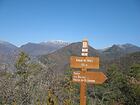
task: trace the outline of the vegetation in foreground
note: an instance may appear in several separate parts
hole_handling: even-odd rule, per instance
[[[72,76],[71,78],[72,73],[70,69],[64,74],[66,75],[60,76],[56,75],[51,68],[52,65],[46,66],[40,63],[35,62],[31,61],[29,57],[24,53],[22,53],[24,52],[20,53],[19,57],[15,65],[16,70],[14,71],[17,71],[13,73],[5,71],[0,71],[0,105],[79,105],[79,84],[72,83]],[[139,105],[140,103],[140,64],[132,64],[134,65],[129,65],[127,66],[127,70],[120,70],[120,68],[114,65],[111,65],[107,70],[106,74],[108,78],[108,80],[102,85],[97,85],[93,87],[93,85],[88,85],[87,94],[87,104],[90,105]]]

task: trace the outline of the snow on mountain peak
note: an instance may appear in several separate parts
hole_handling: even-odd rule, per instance
[[[49,41],[40,43],[43,44],[50,44],[63,45],[69,45],[71,43],[61,40],[53,40]]]

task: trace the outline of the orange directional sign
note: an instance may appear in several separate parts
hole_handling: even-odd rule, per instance
[[[99,69],[99,57],[82,57],[72,56],[70,59],[70,67],[73,68],[80,68],[93,69]]]
[[[85,82],[91,84],[101,84],[108,78],[103,74],[105,73],[99,72],[84,72],[76,71],[78,72],[73,72],[73,82],[79,82],[77,83]]]

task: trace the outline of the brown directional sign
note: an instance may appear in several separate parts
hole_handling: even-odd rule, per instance
[[[105,73],[99,72],[88,72],[87,69],[99,69],[99,57],[88,57],[88,40],[86,39],[85,38],[82,42],[82,49],[81,56],[83,57],[71,56],[70,61],[70,67],[73,68],[78,68],[82,70],[73,72],[73,76],[72,78],[73,82],[80,83],[80,105],[86,105],[86,83],[93,84],[101,84],[108,78],[103,74]]]
[[[81,57],[71,56],[70,61],[70,67],[73,68],[80,68],[93,69],[99,69],[99,57]]]
[[[103,74],[105,73],[99,72],[84,72],[76,71],[78,72],[73,72],[73,82],[79,82],[77,83],[85,82],[91,84],[101,84],[108,78]]]

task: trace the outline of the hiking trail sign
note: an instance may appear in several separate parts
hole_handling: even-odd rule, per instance
[[[71,56],[70,61],[70,67],[73,68],[79,68],[82,70],[80,71],[75,71],[73,72],[72,81],[78,83],[80,83],[80,105],[86,105],[86,86],[87,82],[89,84],[100,84],[104,83],[104,82],[107,78],[104,74],[103,72],[90,72],[86,70],[89,69],[99,69],[99,57],[88,57],[88,40],[84,39],[82,42],[82,50],[81,57],[75,56]]]

